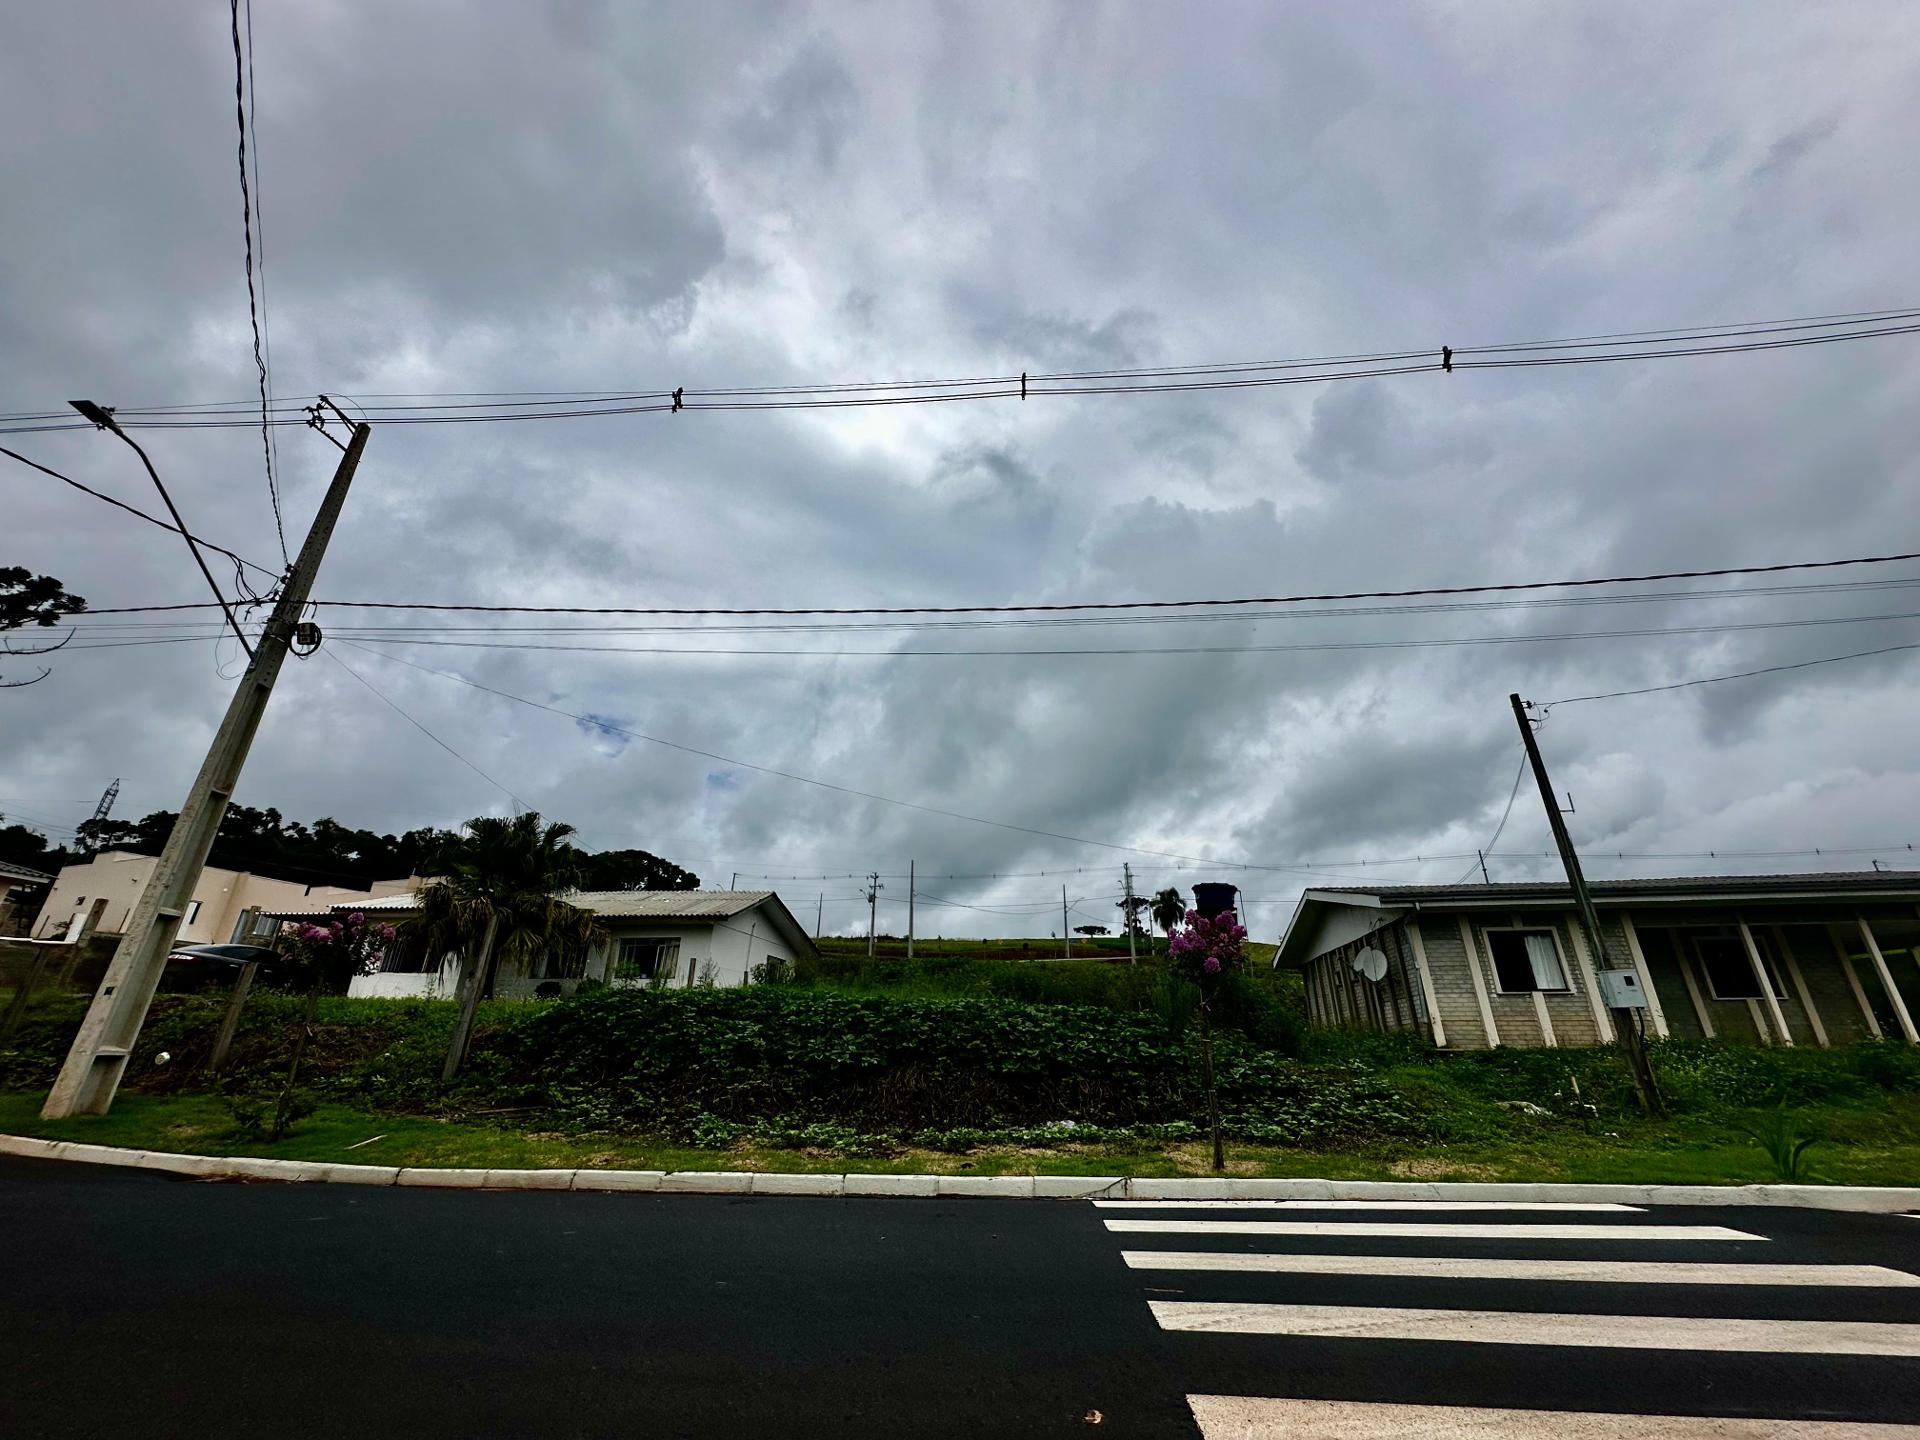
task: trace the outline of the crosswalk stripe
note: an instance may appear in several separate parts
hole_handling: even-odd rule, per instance
[[[1110,1232],[1213,1235],[1363,1238],[1623,1241],[1762,1241],[1766,1237],[1711,1225],[1500,1223],[1178,1220],[1106,1219],[1103,1223]]]
[[[1204,1440],[1433,1440],[1536,1440],[1547,1434],[1559,1440],[1912,1440],[1920,1435],[1920,1426],[1852,1421],[1616,1414],[1189,1394],[1188,1403]]]
[[[1680,1317],[1178,1301],[1149,1301],[1150,1308],[1163,1329],[1178,1331],[1378,1340],[1440,1341],[1543,1346],[1920,1357],[1920,1325],[1861,1321]]]
[[[1877,1265],[1736,1263],[1391,1256],[1195,1251],[1124,1251],[1122,1258],[1133,1270],[1200,1271],[1389,1277],[1660,1284],[1920,1288],[1920,1275]]]
[[[1223,1199],[1219,1200],[1097,1200],[1092,1203],[1098,1208],[1112,1209],[1237,1210],[1279,1209],[1326,1210],[1374,1210],[1424,1212],[1531,1212],[1644,1213],[1644,1207],[1618,1203],[1384,1200]]]

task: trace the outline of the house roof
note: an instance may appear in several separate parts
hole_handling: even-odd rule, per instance
[[[54,877],[48,874],[6,862],[0,862],[0,880],[25,884],[42,884],[51,883]]]
[[[642,890],[638,891],[580,891],[565,896],[568,902],[606,918],[695,919],[728,919],[776,896],[774,891],[678,890]]]
[[[1920,902],[1920,871],[1879,871],[1872,870],[1749,875],[1716,875],[1598,880],[1588,884],[1597,908],[1655,904],[1715,905],[1737,900],[1761,903],[1803,899],[1830,902]],[[1453,884],[1314,887],[1304,892],[1274,960],[1276,965],[1296,965],[1312,957],[1306,953],[1323,917],[1339,908],[1460,910],[1573,905],[1572,889],[1566,882],[1506,882]]]
[[[666,890],[576,891],[562,896],[571,904],[590,911],[603,920],[696,921],[718,926],[768,901],[779,924],[795,947],[811,949],[809,937],[774,891]],[[364,912],[371,914],[407,912],[418,908],[417,892],[371,899],[326,901],[306,909],[269,911],[272,918],[287,920],[322,919],[343,913]]]

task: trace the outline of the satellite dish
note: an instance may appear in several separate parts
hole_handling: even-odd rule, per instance
[[[1368,947],[1358,952],[1352,959],[1352,968],[1369,981],[1379,981],[1386,975],[1388,967],[1387,957],[1378,948]]]

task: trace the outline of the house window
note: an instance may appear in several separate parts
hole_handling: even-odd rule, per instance
[[[1569,988],[1553,932],[1548,929],[1489,929],[1485,933],[1499,989],[1506,993],[1545,992],[1566,992]]]
[[[194,923],[201,908],[201,902],[197,900],[190,900],[181,924],[183,927],[190,926]]]
[[[1719,1000],[1762,999],[1762,993],[1744,942],[1738,933],[1730,934],[1707,934],[1694,937],[1695,952],[1712,998]],[[1771,948],[1764,935],[1755,934],[1754,939],[1775,998],[1785,998],[1785,992]]]
[[[613,978],[618,981],[638,981],[656,978],[671,979],[677,966],[680,943],[678,937],[666,939],[622,939],[618,941]]]

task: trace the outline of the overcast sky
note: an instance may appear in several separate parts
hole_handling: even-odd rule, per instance
[[[1920,17],[1910,4],[953,4],[262,4],[255,6],[258,152],[275,391],[284,397],[783,384],[1248,360],[1539,338],[1912,305],[1920,203]],[[316,589],[319,597],[583,605],[844,606],[1203,597],[1497,582],[1920,550],[1920,337],[1684,361],[1392,378],[1280,389],[818,412],[643,415],[530,424],[377,427]],[[693,656],[382,646],[519,696],[753,763],[1036,831],[1275,868],[1236,875],[1134,853],[1138,886],[1242,879],[1259,937],[1274,938],[1303,882],[1458,880],[1459,858],[1353,869],[1334,862],[1473,852],[1500,821],[1520,759],[1507,693],[1552,700],[1920,640],[1920,621],[1414,650],[1041,657]],[[253,393],[227,6],[223,4],[8,6],[0,16],[0,411],[241,399]],[[925,879],[920,913],[922,932],[1047,934],[1064,880],[1081,922],[1111,919],[1125,853],[881,804],[628,739],[351,649],[334,652],[479,769],[598,848],[638,844],[702,875],[1008,874],[1004,880]],[[1867,866],[1873,855],[1715,861],[1606,858],[1612,853],[1862,847],[1899,866],[1920,839],[1920,656],[1911,653],[1556,711],[1540,734],[1595,874]],[[68,650],[42,685],[0,693],[0,811],[72,827],[115,775],[122,818],[178,805],[232,688],[232,645]],[[512,803],[323,656],[288,664],[236,799],[384,830],[453,823]],[[1240,645],[1681,627],[1920,610],[1911,589],[1599,607],[1056,629],[714,637],[707,646],[836,649]],[[204,585],[180,542],[0,457],[0,561],[56,575],[97,606],[204,600]],[[257,430],[149,432],[152,456],[197,530],[268,565],[279,561]],[[131,452],[90,430],[3,442],[142,506],[155,499]],[[278,437],[290,536],[303,534],[338,452],[298,427]],[[851,879],[776,881],[808,924],[823,892],[829,929],[865,925]],[[1497,849],[1541,851],[1547,830],[1530,782]],[[903,929],[905,879],[888,879],[882,928]],[[409,619],[321,611],[329,630]],[[1547,876],[1547,862],[1503,859],[1494,878]]]

